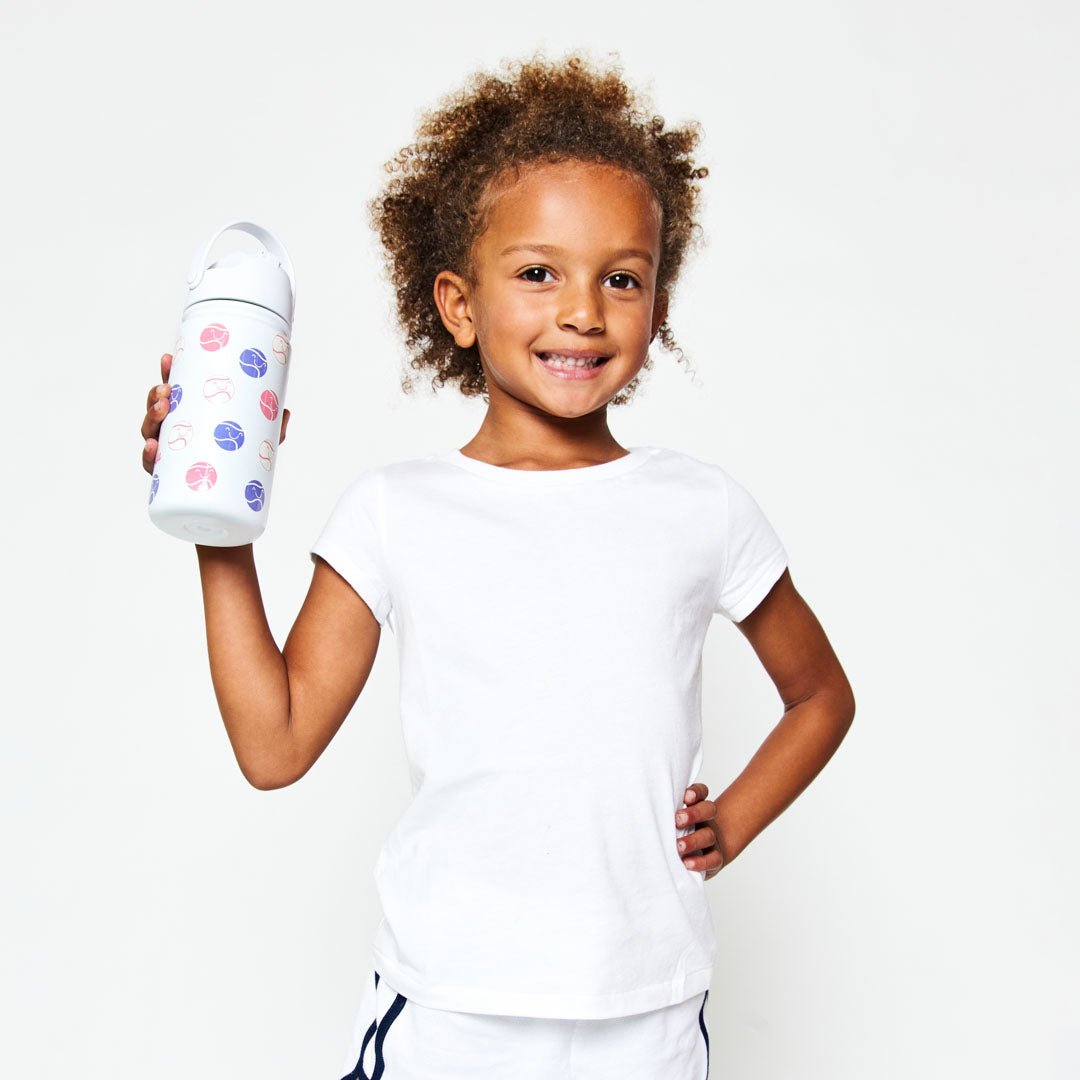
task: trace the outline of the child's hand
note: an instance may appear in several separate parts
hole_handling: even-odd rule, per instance
[[[688,869],[700,871],[705,870],[706,881],[718,874],[723,864],[723,856],[719,847],[719,835],[715,828],[715,803],[707,800],[708,788],[704,783],[696,783],[686,790],[685,797],[686,808],[676,813],[676,824],[679,829],[692,825],[698,826],[694,832],[678,839],[679,853]]]
[[[152,474],[158,453],[158,439],[162,421],[168,415],[171,390],[168,380],[173,358],[171,354],[164,354],[161,358],[161,369],[162,383],[153,387],[148,394],[146,413],[141,429],[144,445],[142,453],[142,465],[145,471]],[[289,409],[283,409],[279,445],[284,442],[290,414]]]
[[[168,383],[168,376],[171,369],[172,359],[171,354],[164,354],[161,359],[161,367],[162,383],[152,388],[148,395],[145,417],[141,429],[144,445],[142,453],[142,466],[146,472],[153,474],[158,448],[158,438],[162,421],[169,411],[169,398],[172,390]]]

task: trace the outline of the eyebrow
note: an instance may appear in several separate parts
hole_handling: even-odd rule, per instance
[[[518,252],[535,252],[547,255],[556,255],[562,253],[562,248],[552,245],[537,243],[511,245],[500,252],[499,257]],[[652,267],[654,261],[651,253],[642,249],[626,248],[612,253],[610,257],[615,260],[630,257],[640,258]]]

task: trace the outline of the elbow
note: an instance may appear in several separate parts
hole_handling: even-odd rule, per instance
[[[264,758],[257,761],[252,760],[244,761],[238,758],[237,762],[243,776],[252,787],[261,791],[271,791],[290,786],[302,777],[307,770],[292,767],[291,763]]]
[[[274,775],[250,772],[242,769],[243,776],[253,788],[262,791],[276,790],[290,785],[295,780]]]
[[[837,711],[839,724],[845,734],[850,728],[853,722],[856,710],[856,704],[852,688],[845,675],[842,680],[842,684],[838,689]]]
[[[822,680],[818,688],[809,697],[816,702],[816,711],[821,721],[833,731],[837,744],[844,738],[853,722],[856,706],[853,690],[842,668],[837,664]]]
[[[803,697],[785,701],[785,712],[797,706],[807,705],[819,723],[832,732],[837,744],[844,738],[853,721],[856,707],[853,691],[843,671],[837,667],[828,677],[822,679],[817,688]]]

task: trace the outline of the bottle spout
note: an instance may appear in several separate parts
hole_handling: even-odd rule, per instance
[[[291,260],[283,244],[273,232],[252,222],[227,222],[210,235],[193,257],[187,278],[190,304],[202,299],[219,298],[221,289],[229,285],[234,291],[248,284],[259,296],[237,296],[236,299],[247,299],[275,310],[291,323],[295,300],[295,276]],[[246,280],[241,268],[253,257],[240,253],[228,256],[208,269],[205,262],[212,247],[223,234],[231,230],[245,232],[257,239],[265,248],[272,266],[263,263],[260,271],[250,282]],[[203,283],[207,270],[226,271],[216,285],[209,288]],[[287,291],[278,271],[284,273],[288,281]]]

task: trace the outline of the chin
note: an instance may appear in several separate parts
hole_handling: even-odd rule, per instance
[[[537,402],[536,406],[547,414],[565,419],[575,419],[595,413],[604,409],[610,401],[610,396],[601,401],[587,404],[583,403],[578,407],[549,405]]]

